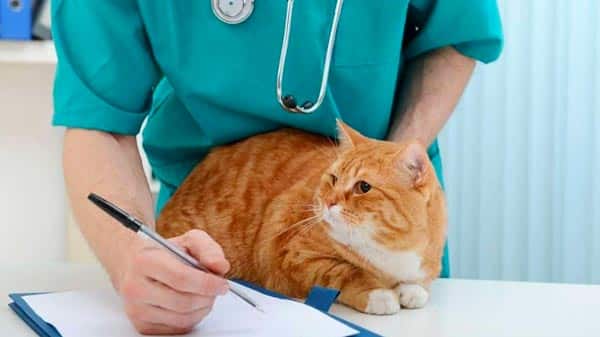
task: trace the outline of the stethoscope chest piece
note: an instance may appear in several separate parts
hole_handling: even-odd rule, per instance
[[[216,17],[223,22],[229,24],[237,24],[241,23],[245,21],[249,18],[253,11],[254,7],[254,0],[212,0],[212,9]]]

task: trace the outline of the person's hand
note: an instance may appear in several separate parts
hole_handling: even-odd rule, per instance
[[[186,265],[167,251],[142,238],[136,240],[130,252],[130,258],[125,262],[124,269],[117,290],[123,299],[126,313],[137,330],[143,334],[181,334],[189,332],[210,312],[216,296],[225,294],[229,286],[224,279],[201,271]],[[170,240],[185,250],[210,270],[223,275],[229,270],[230,266],[220,246],[205,232],[198,230],[193,230]]]

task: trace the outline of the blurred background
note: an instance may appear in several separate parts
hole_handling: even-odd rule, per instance
[[[600,4],[594,0],[574,0],[569,2],[554,0],[499,0],[505,32],[505,49],[499,62],[485,66],[479,65],[462,101],[440,137],[450,213],[449,234],[452,277],[470,278],[585,283],[600,283],[600,120],[600,17]],[[52,43],[47,34],[50,23],[44,3],[37,0],[30,33],[37,41],[0,41],[0,185],[4,191],[0,195],[0,263],[15,264],[54,260],[96,263],[72,220],[66,200],[61,169],[61,146],[62,130],[50,127],[52,111],[52,84],[56,62]]]

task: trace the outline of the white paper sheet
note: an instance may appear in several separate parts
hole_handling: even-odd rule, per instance
[[[216,337],[224,336],[245,337],[263,336],[268,337],[343,337],[355,335],[357,331],[333,319],[313,308],[297,302],[274,298],[240,285],[264,310],[265,314],[256,310],[231,293],[218,298],[209,316],[195,328],[189,336]],[[139,336],[123,312],[121,300],[112,289],[90,291],[74,291],[28,296],[23,298],[38,315],[57,329],[63,337],[118,337]]]

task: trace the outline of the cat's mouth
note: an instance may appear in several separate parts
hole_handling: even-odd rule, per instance
[[[322,211],[322,216],[323,220],[333,227],[347,226],[348,225],[343,218],[341,206],[337,205],[330,207],[324,207]]]

